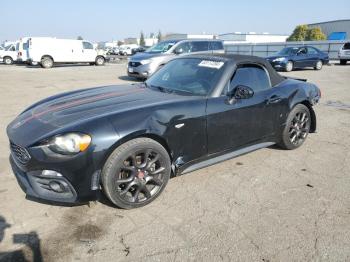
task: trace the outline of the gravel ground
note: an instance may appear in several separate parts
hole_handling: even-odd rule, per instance
[[[102,67],[88,66],[62,66],[46,70],[40,68],[17,65],[8,66],[0,65],[0,90],[1,94],[0,119],[0,261],[20,261],[25,258],[32,261],[131,261],[350,261],[350,85],[350,66],[325,66],[321,71],[303,70],[287,73],[291,76],[306,78],[311,82],[318,84],[322,91],[322,102],[315,107],[318,118],[318,132],[309,136],[305,144],[297,150],[285,151],[274,147],[260,150],[171,180],[162,195],[153,203],[143,208],[132,210],[123,210],[111,207],[107,201],[92,202],[88,205],[72,207],[52,206],[26,200],[11,171],[8,160],[9,150],[5,129],[8,123],[27,106],[40,99],[60,92],[82,88],[123,83],[133,80],[125,76],[126,64],[108,64]]]

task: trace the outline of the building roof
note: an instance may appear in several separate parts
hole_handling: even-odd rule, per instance
[[[341,22],[350,22],[350,19],[342,19],[338,20],[334,20],[321,22],[315,23],[311,23],[307,25],[317,25],[330,23]]]

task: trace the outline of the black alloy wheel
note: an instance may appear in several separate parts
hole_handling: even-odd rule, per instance
[[[290,125],[289,130],[289,134],[290,142],[296,146],[303,143],[309,131],[310,125],[309,118],[306,113],[307,112],[298,112],[294,117]]]
[[[295,149],[301,146],[305,141],[310,130],[311,124],[311,117],[309,109],[303,104],[297,104],[292,110],[287,118],[286,125],[283,131],[280,143],[279,144],[282,148],[287,149]]]
[[[143,206],[153,201],[162,191],[165,187],[170,177],[171,172],[169,155],[165,149],[157,142],[148,138],[138,138],[127,142],[116,149],[107,161],[102,176],[102,180],[106,195],[113,203],[119,207],[128,209]]]

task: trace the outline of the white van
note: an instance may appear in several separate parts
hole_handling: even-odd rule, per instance
[[[33,37],[28,39],[28,62],[33,64],[38,63],[44,68],[50,68],[56,63],[89,63],[92,65],[103,65],[105,62],[105,58],[104,54],[98,52],[93,46],[90,42],[83,40],[59,39],[55,38]]]

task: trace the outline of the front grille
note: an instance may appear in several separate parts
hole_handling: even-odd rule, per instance
[[[12,155],[14,156],[16,160],[17,160],[22,164],[27,164],[30,159],[31,158],[29,154],[26,149],[11,142],[10,143],[10,147]]]
[[[139,62],[133,62],[131,61],[127,64],[131,67],[137,67],[141,65],[141,63]]]

